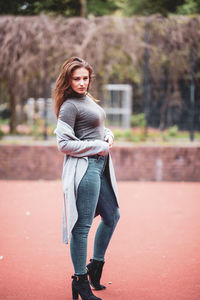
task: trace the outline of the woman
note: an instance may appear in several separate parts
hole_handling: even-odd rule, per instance
[[[95,102],[97,102],[88,92],[91,81],[93,77],[93,69],[87,62],[77,57],[73,57],[64,62],[55,85],[54,96],[55,113],[58,119],[56,130],[58,149],[65,154],[64,158],[62,178],[64,197],[63,222],[63,242],[68,244],[68,235],[70,238],[70,251],[75,273],[72,283],[72,291],[73,299],[78,299],[78,294],[85,300],[90,300],[101,299],[95,296],[91,290],[90,285],[98,291],[106,288],[100,284],[100,280],[104,263],[105,253],[119,218],[119,211],[117,199],[117,189],[115,175],[109,150],[112,146],[113,142],[113,135],[111,131],[104,127],[105,114],[103,109]],[[88,235],[93,219],[97,215],[101,215],[101,220],[95,236],[93,257],[86,267],[87,251],[87,241]],[[67,219],[66,216],[66,202],[67,204]]]

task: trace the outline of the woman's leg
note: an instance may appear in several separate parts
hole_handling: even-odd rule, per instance
[[[88,168],[86,172],[79,185],[77,199],[78,219],[72,231],[72,236],[70,242],[70,249],[72,261],[74,266],[75,274],[80,275],[86,273],[87,245],[87,241],[88,235],[94,216],[99,196],[101,181],[101,173],[104,163],[103,159],[98,160],[90,158],[88,164]]]
[[[120,217],[119,208],[118,208],[115,196],[111,186],[106,177],[105,172],[102,176],[101,181],[101,185],[99,198],[97,208],[99,214],[100,214],[102,219],[95,236],[94,248],[93,259],[96,260],[100,261],[104,261],[104,259],[105,253],[110,241],[118,221]]]

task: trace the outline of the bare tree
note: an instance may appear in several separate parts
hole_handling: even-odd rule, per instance
[[[80,0],[81,7],[80,16],[86,18],[87,16],[87,1],[85,0]]]
[[[1,84],[4,84],[4,89],[6,88],[8,97],[9,107],[11,115],[10,122],[10,132],[14,132],[17,124],[16,113],[16,104],[24,100],[30,96],[42,96],[47,97],[47,90],[50,94],[50,85],[52,80],[58,72],[61,63],[68,56],[76,54],[76,47],[79,45],[81,37],[77,37],[77,32],[72,32],[78,28],[85,29],[84,23],[76,19],[62,20],[59,18],[53,20],[43,15],[36,17],[0,17],[0,50],[1,54],[0,59],[0,74]],[[81,34],[82,38],[85,34],[83,31]],[[31,89],[34,95],[29,94]]]
[[[50,90],[50,84],[57,77],[60,66],[65,59],[73,55],[79,55],[86,59],[94,66],[97,79],[94,85],[94,92],[99,91],[101,86],[108,81],[117,82],[125,82],[141,84],[143,79],[144,48],[149,47],[149,67],[151,79],[157,86],[163,77],[163,69],[167,70],[169,84],[173,83],[174,92],[169,91],[169,85],[166,89],[166,97],[163,96],[161,124],[163,128],[164,117],[168,108],[174,106],[180,107],[181,95],[177,92],[180,77],[189,79],[189,55],[192,44],[195,51],[196,65],[199,65],[200,27],[200,16],[191,17],[175,16],[167,18],[156,16],[149,17],[150,25],[150,42],[147,46],[144,40],[146,17],[123,18],[115,17],[99,17],[90,19],[80,18],[65,18],[61,17],[51,18],[44,15],[33,17],[16,17],[6,16],[0,17],[0,73],[1,85],[6,92],[11,113],[10,124],[10,131],[14,132],[16,125],[16,104],[24,101],[28,96],[46,96]],[[82,14],[86,15],[86,1],[82,1]]]

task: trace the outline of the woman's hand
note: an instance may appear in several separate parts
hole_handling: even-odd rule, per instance
[[[114,142],[112,136],[110,135],[106,135],[105,140],[109,145],[109,148],[112,148],[113,142]]]

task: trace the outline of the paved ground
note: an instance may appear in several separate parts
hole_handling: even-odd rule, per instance
[[[200,183],[156,183],[134,182],[120,182],[119,186],[121,209],[121,218],[106,257],[106,262],[102,282],[108,286],[107,290],[95,293],[106,300],[200,300]],[[1,194],[0,209],[0,299],[33,299],[58,300],[71,299],[70,277],[73,271],[69,255],[69,248],[61,243],[61,228],[62,190],[60,181],[0,181],[0,190]],[[95,219],[93,228],[90,235],[89,257],[91,257],[92,241],[97,224],[100,219]]]

